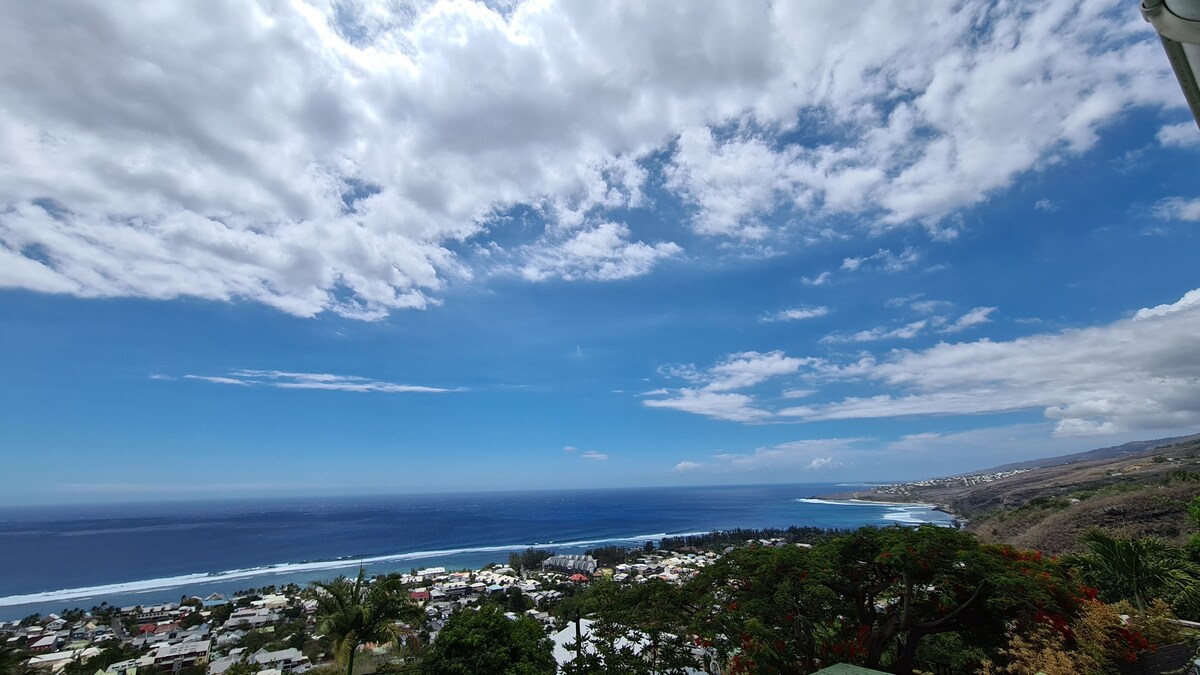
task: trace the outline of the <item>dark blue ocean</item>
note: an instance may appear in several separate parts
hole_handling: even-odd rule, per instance
[[[131,605],[178,600],[182,594],[199,595],[288,582],[302,583],[352,572],[362,562],[370,574],[439,565],[457,569],[507,560],[508,552],[535,545],[566,553],[611,543],[635,544],[669,535],[727,529],[802,525],[835,528],[928,522],[949,524],[949,517],[928,507],[820,501],[811,497],[849,490],[850,486],[827,484],[692,487],[340,497],[266,500],[81,505],[0,509],[0,620],[100,604]]]

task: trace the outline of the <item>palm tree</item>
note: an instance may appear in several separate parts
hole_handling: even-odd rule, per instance
[[[1158,598],[1166,600],[1177,608],[1200,608],[1200,566],[1189,560],[1180,549],[1157,537],[1129,538],[1116,537],[1102,530],[1087,531],[1080,539],[1088,548],[1088,552],[1070,557],[1070,563],[1080,571],[1084,580],[1098,588],[1106,601],[1130,600],[1139,610],[1144,610],[1152,600]]]
[[[424,616],[403,595],[397,585],[387,580],[371,583],[366,581],[362,568],[354,581],[342,576],[330,582],[316,582],[312,584],[318,603],[318,630],[330,637],[333,643],[337,660],[346,664],[346,675],[353,675],[355,653],[360,646],[367,643],[381,644],[398,639],[402,635],[401,621],[415,622]]]

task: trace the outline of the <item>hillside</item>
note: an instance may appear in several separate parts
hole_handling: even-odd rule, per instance
[[[976,532],[984,541],[1003,542],[1056,554],[1075,550],[1080,533],[1096,526],[1137,536],[1154,535],[1182,543],[1188,533],[1187,502],[1200,494],[1200,436],[1165,439],[1167,444],[1151,441],[1081,453],[1068,462],[1033,468],[1012,465],[977,474],[896,485],[853,495],[860,498],[936,503],[964,519],[968,530]]]
[[[1115,459],[1137,455],[1159,447],[1177,444],[1200,439],[1200,433],[1196,435],[1130,442],[1125,444],[1064,455],[1017,462],[994,467],[977,473],[992,473],[1023,469],[1029,469],[1070,464],[1094,460]]]

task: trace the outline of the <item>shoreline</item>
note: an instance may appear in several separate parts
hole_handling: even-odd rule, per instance
[[[889,494],[885,495],[874,490],[844,492],[827,495],[820,495],[812,498],[834,502],[860,502],[884,505],[926,506],[934,510],[945,514],[950,517],[956,528],[965,530],[970,521],[956,512],[947,504],[936,501],[896,501],[896,496]]]
[[[706,506],[697,514],[691,489],[670,497],[629,501],[629,491],[603,504],[613,516],[580,526],[567,516],[594,508],[596,499],[568,502],[532,499],[439,504],[432,512],[415,510],[407,504],[369,504],[371,520],[362,531],[378,535],[371,539],[362,534],[344,537],[347,547],[304,543],[318,540],[323,532],[340,535],[335,525],[358,512],[340,508],[323,511],[316,530],[308,521],[310,510],[326,507],[324,502],[304,503],[283,511],[252,514],[247,532],[261,531],[291,545],[288,550],[273,550],[229,524],[240,525],[241,510],[236,505],[209,515],[193,526],[191,512],[157,514],[151,534],[125,532],[125,519],[143,515],[123,509],[97,515],[117,519],[108,529],[92,531],[89,520],[62,531],[39,520],[36,528],[11,527],[11,531],[48,535],[47,551],[87,545],[102,551],[115,542],[139,546],[165,545],[177,552],[167,565],[125,555],[127,565],[110,564],[100,570],[77,570],[69,557],[58,556],[60,564],[24,574],[14,566],[0,594],[0,617],[18,618],[34,612],[60,612],[65,605],[89,607],[102,603],[128,605],[150,602],[151,598],[233,592],[247,586],[302,584],[348,572],[362,564],[372,576],[430,566],[469,568],[506,560],[508,554],[536,546],[570,554],[608,545],[635,547],[667,537],[744,529],[783,528],[790,526],[851,529],[866,525],[917,525],[923,522],[951,525],[952,515],[932,512],[934,506],[876,500],[837,504],[810,497],[845,487],[826,484],[793,484],[752,492],[749,504],[740,488],[697,488]],[[433,532],[408,535],[409,530],[393,525],[415,519],[448,524],[454,537]],[[179,541],[217,537],[221,555],[192,555]],[[462,519],[446,520],[457,514],[504,526],[501,532],[473,531]],[[373,555],[346,555],[345,550],[397,546]],[[40,539],[26,538],[25,557],[41,549]],[[288,557],[289,553],[314,551],[334,555]],[[644,515],[661,506],[667,510],[661,515]],[[76,533],[86,537],[67,540]],[[528,521],[529,528],[514,526]],[[420,546],[443,543],[449,546]]]
[[[477,547],[439,551],[420,551],[362,558],[345,557],[332,560],[277,564],[215,573],[200,573],[74,588],[69,588],[0,597],[0,620],[18,619],[33,613],[45,614],[71,608],[86,609],[104,602],[112,606],[158,604],[175,599],[180,595],[203,597],[212,593],[230,596],[255,588],[295,584],[303,586],[313,581],[326,580],[362,565],[370,576],[406,572],[419,562],[421,567],[438,566],[456,569],[476,569],[493,564],[505,564],[504,556],[531,548],[553,549],[558,553],[582,553],[587,549],[616,545],[631,549],[637,548],[649,541],[660,543],[667,538],[707,535],[743,529],[757,531],[787,529],[769,526],[752,528],[715,528],[710,530],[577,540],[573,541]],[[944,513],[954,522],[954,515],[934,504],[854,499],[855,506],[916,507]],[[915,526],[923,521],[885,517],[888,525]],[[838,505],[838,501],[820,497],[798,498],[813,503]],[[795,524],[794,526],[836,531],[841,528]],[[252,585],[255,578],[261,579],[261,585]],[[849,505],[846,499],[840,505]]]

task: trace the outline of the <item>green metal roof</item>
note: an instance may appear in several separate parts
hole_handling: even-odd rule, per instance
[[[853,665],[845,664],[836,664],[816,672],[812,675],[890,675],[884,672]]]

